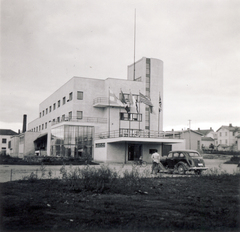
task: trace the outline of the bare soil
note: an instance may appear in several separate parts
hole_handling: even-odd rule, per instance
[[[40,180],[7,182],[0,184],[1,192],[1,231],[239,231],[240,227],[240,201],[239,188],[240,186],[239,175],[225,175],[221,176],[201,176],[169,178],[154,178],[144,179],[137,185],[129,185],[126,183],[122,183],[120,179],[118,184],[113,188],[105,187],[98,191],[89,191],[75,190],[62,180]]]

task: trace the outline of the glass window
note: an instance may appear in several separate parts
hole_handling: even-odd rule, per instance
[[[53,106],[53,110],[57,109],[56,108],[56,103],[54,103]]]
[[[73,96],[73,95],[72,91],[70,94],[69,92],[69,101],[71,101]]]
[[[194,152],[190,152],[189,155],[191,157],[198,157],[200,155],[198,153]]]
[[[65,121],[65,114],[63,114],[62,117],[62,121]]]
[[[42,124],[42,131],[44,128],[44,124]]]
[[[2,139],[2,143],[7,143],[7,139],[3,138]]]
[[[49,106],[49,112],[51,112],[52,108],[52,106]]]
[[[39,117],[41,118],[41,113],[40,111]]]
[[[47,121],[45,124],[45,130],[47,127]]]
[[[63,97],[63,104],[62,102],[63,106],[66,102],[66,97]]]
[[[39,124],[39,131],[41,131],[41,126]]]
[[[225,132],[225,136],[227,136],[227,132]]]
[[[228,142],[228,140],[225,140],[225,144],[229,143]]]
[[[69,112],[69,120],[73,119],[72,118],[72,112],[73,111]]]
[[[83,112],[81,111],[77,111],[77,119],[82,119],[83,117]]]
[[[77,91],[77,99],[79,100],[83,100],[83,92],[81,91]]]
[[[57,117],[57,122],[60,122],[60,117]]]
[[[48,108],[46,108],[46,114],[48,114]]]
[[[220,131],[220,136],[222,136],[222,133]]]
[[[42,112],[42,116],[44,116],[44,109]]]
[[[58,109],[60,106],[60,100],[58,100]]]

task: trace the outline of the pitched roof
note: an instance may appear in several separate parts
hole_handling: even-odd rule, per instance
[[[17,135],[17,133],[10,129],[0,129],[0,135]]]
[[[217,131],[217,132],[221,129],[225,129],[233,132],[240,131],[240,127],[235,126],[237,127],[229,126],[221,126]]]
[[[205,136],[209,133],[212,132],[215,132],[211,129],[209,129],[201,130],[199,129],[194,131],[200,133]]]
[[[214,141],[214,139],[210,137],[202,137],[201,140],[204,141]]]

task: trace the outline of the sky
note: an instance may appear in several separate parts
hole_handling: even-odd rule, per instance
[[[199,129],[208,129],[212,127],[215,131],[224,125],[240,126],[240,0],[109,0],[1,0],[1,52],[0,107],[0,129],[22,130],[23,114],[27,114],[27,122],[32,121],[38,117],[38,110],[39,104],[74,76],[104,79],[109,77],[127,79],[127,66],[134,62],[134,15],[136,9],[136,44],[135,57],[136,61],[144,57],[161,59],[164,63],[163,121],[163,130]]]

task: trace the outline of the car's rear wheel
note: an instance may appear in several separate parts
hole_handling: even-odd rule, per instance
[[[183,164],[179,164],[177,168],[179,174],[184,175],[185,173],[185,168]]]

